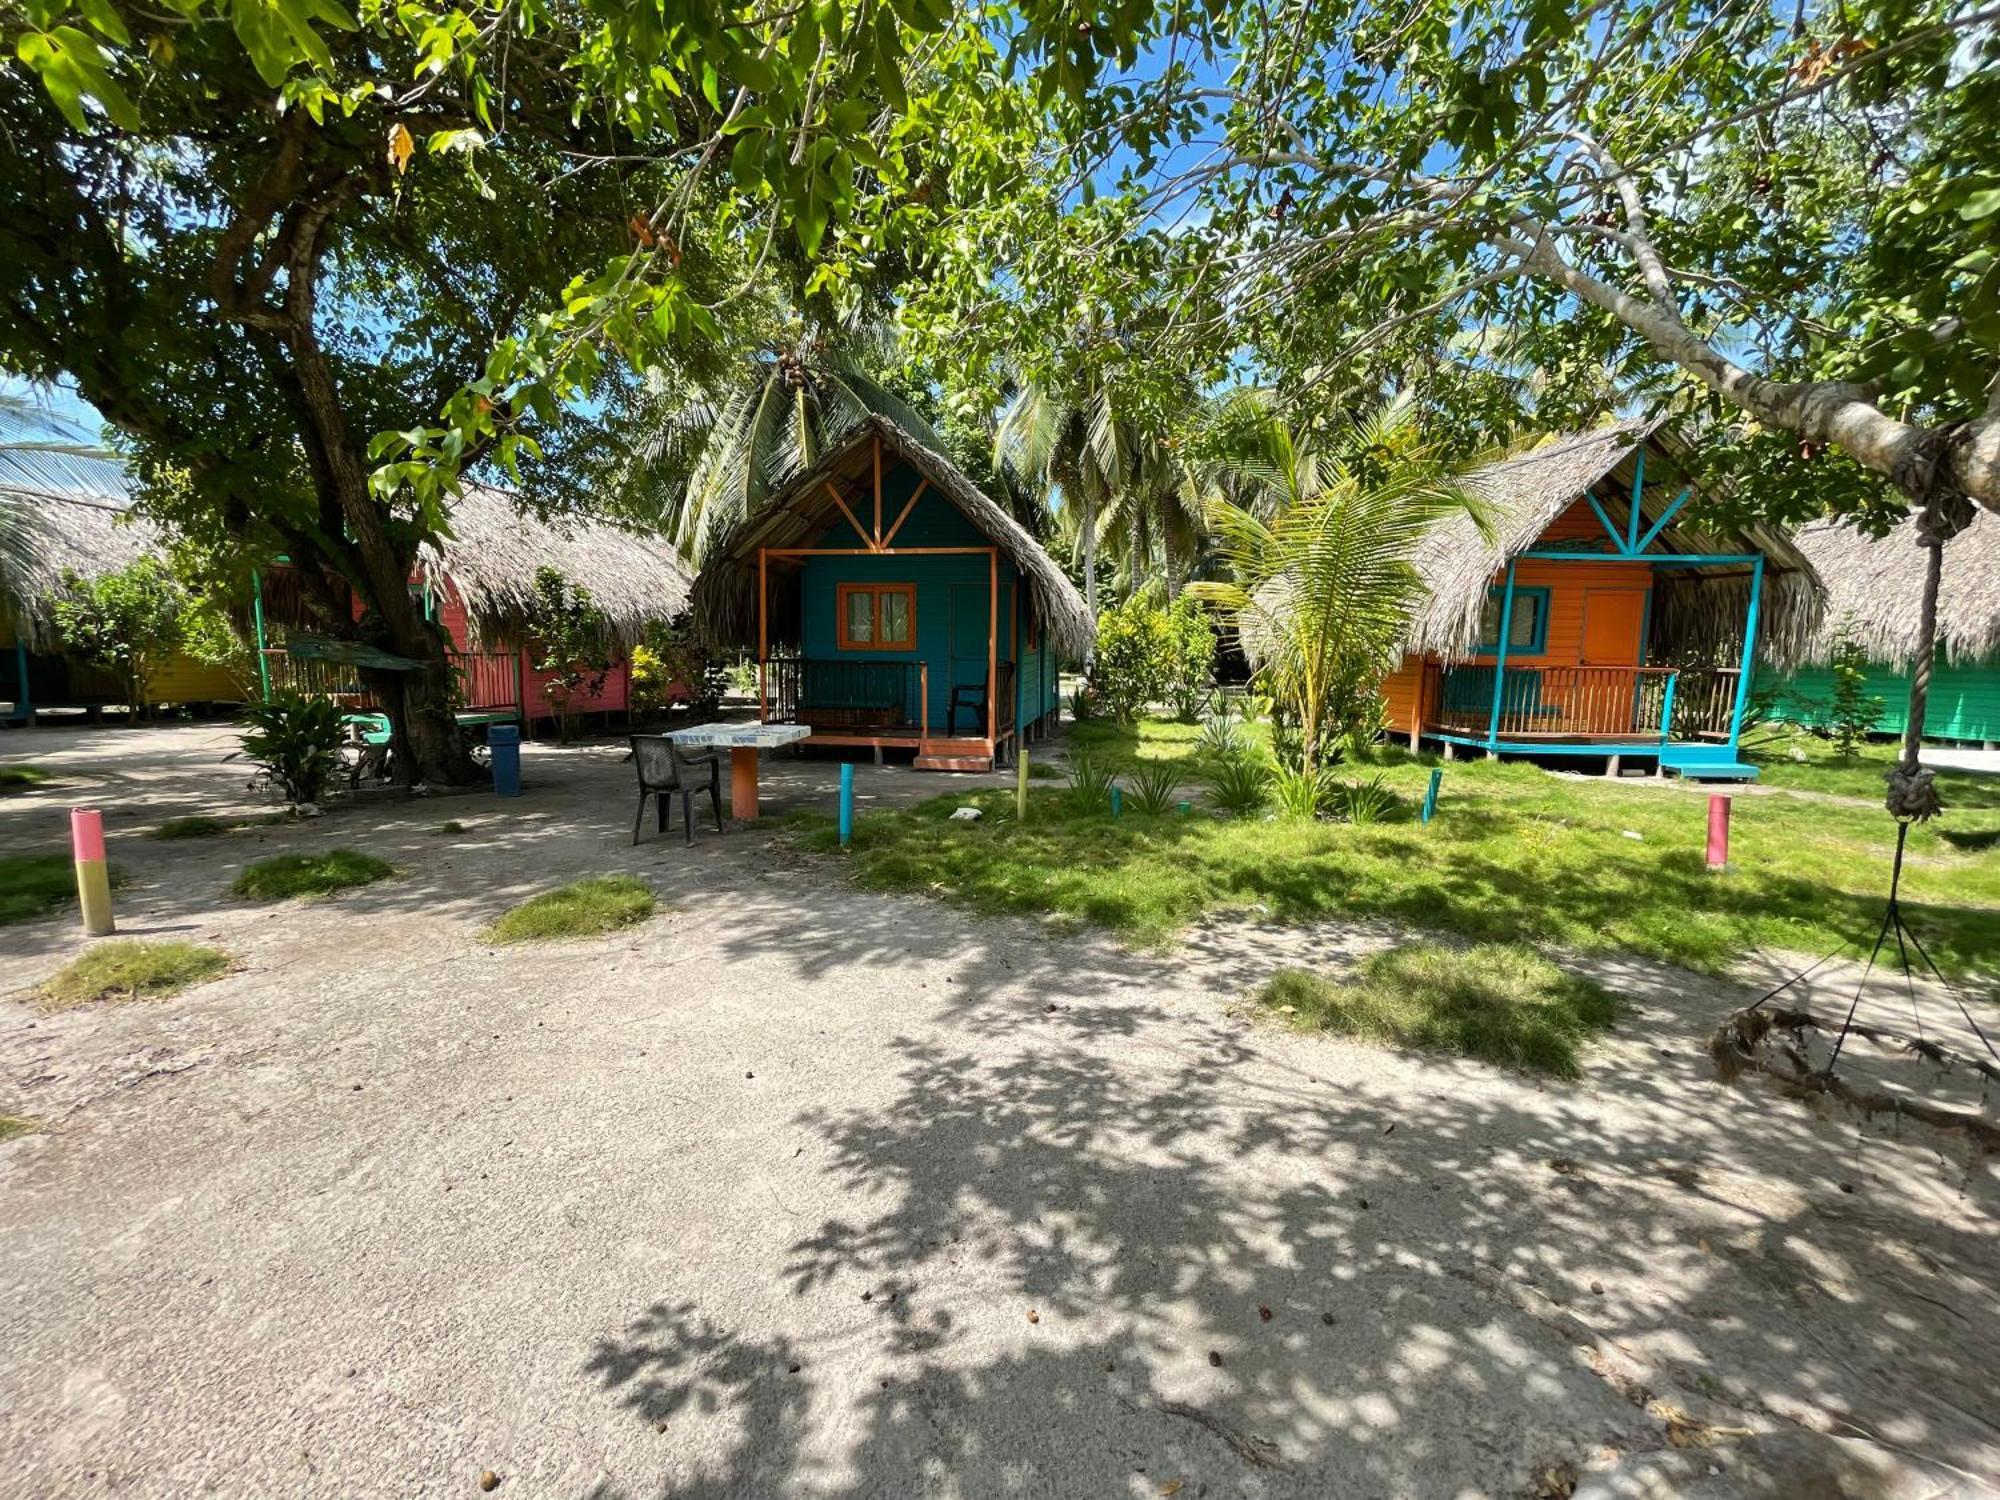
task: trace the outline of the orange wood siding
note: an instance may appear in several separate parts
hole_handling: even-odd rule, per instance
[[[1652,585],[1652,568],[1647,562],[1608,560],[1602,561],[1519,561],[1515,570],[1516,587],[1549,589],[1549,616],[1544,647],[1540,652],[1510,650],[1506,659],[1511,666],[1575,666],[1585,662],[1586,594],[1596,590],[1646,592]],[[1399,668],[1382,681],[1388,728],[1407,735],[1412,725],[1421,678],[1419,658],[1407,655]],[[1534,545],[1545,549],[1565,542],[1599,544],[1605,541],[1604,529],[1586,501],[1580,499],[1545,530]],[[1600,610],[1589,660],[1601,665],[1634,665],[1640,661],[1643,645],[1638,628],[1630,632],[1630,641],[1616,642],[1606,637],[1604,625],[1612,611]],[[1614,524],[1623,518],[1622,506],[1606,505]],[[1491,587],[1504,587],[1504,569],[1491,576]]]

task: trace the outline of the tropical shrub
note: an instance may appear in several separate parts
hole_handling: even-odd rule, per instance
[[[711,717],[719,710],[725,690],[730,686],[731,671],[711,655],[695,634],[691,612],[683,611],[670,620],[649,622],[642,641],[633,648],[630,659],[630,702],[635,711],[654,712],[680,700],[696,717]],[[754,676],[749,691],[755,691]]]
[[[1147,705],[1162,696],[1164,689],[1165,630],[1160,612],[1136,596],[1102,611],[1098,617],[1096,647],[1090,666],[1089,689],[1103,710],[1122,723],[1132,722]]]
[[[1069,715],[1072,722],[1083,722],[1096,718],[1098,705],[1095,696],[1087,684],[1074,689],[1068,696]]]
[[[1131,722],[1150,703],[1166,700],[1183,720],[1194,720],[1212,683],[1217,643],[1214,626],[1199,601],[1185,593],[1163,609],[1139,594],[1099,613],[1096,648],[1091,662],[1089,686],[1103,708],[1121,722]]]
[[[1159,674],[1164,697],[1172,704],[1178,717],[1188,722],[1195,719],[1213,683],[1218,636],[1207,609],[1194,597],[1184,593],[1172,601],[1161,614]]]
[[[331,699],[308,697],[290,689],[275,691],[267,701],[248,704],[243,714],[250,727],[239,739],[246,756],[265,770],[293,806],[320,802],[338,764],[338,751],[343,735],[340,707]]]
[[[1128,781],[1131,803],[1137,811],[1148,816],[1162,816],[1174,809],[1180,787],[1179,767],[1171,762],[1150,762],[1136,767],[1129,775]]]
[[[118,675],[134,717],[144,717],[149,703],[149,682],[158,665],[182,644],[187,596],[165,566],[155,557],[143,557],[123,569],[89,578],[66,572],[63,593],[53,601],[53,615],[65,649],[94,666]]]
[[[526,612],[526,624],[537,653],[534,668],[549,675],[541,691],[557,723],[559,740],[567,744],[573,737],[581,713],[580,704],[601,692],[610,670],[611,638],[608,622],[584,586],[571,584],[557,569],[542,565],[535,574],[534,594]]]
[[[1204,778],[1207,800],[1219,810],[1232,815],[1245,815],[1261,812],[1270,800],[1272,775],[1269,766],[1257,757],[1240,755],[1222,761],[1213,767]]]
[[[1843,629],[1834,643],[1831,656],[1831,687],[1828,703],[1828,733],[1844,758],[1853,758],[1879,720],[1884,708],[1883,699],[1867,692],[1866,652],[1848,630]]]

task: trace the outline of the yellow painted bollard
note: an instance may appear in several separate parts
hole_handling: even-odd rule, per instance
[[[79,898],[85,932],[91,936],[109,935],[115,932],[101,813],[95,809],[73,808],[71,814],[73,847]]]
[[[1029,766],[1029,756],[1026,746],[1022,745],[1019,749],[1017,759],[1017,785],[1016,790],[1017,812],[1017,820],[1025,823],[1028,806]]]

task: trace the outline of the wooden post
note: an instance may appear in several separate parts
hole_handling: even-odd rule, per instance
[[[843,761],[840,768],[838,823],[840,847],[846,848],[851,845],[853,828],[854,766],[851,761]]]
[[[758,553],[758,657],[759,723],[767,721],[767,694],[766,666],[768,655],[767,603],[767,550],[760,547]]]
[[[1029,777],[1029,757],[1024,744],[1017,751],[1017,767],[1016,790],[1017,821],[1025,823],[1028,809]]]
[[[268,646],[265,623],[260,570],[252,569],[253,593],[253,617],[261,697],[264,702],[269,702],[271,690],[269,676],[268,660],[265,654]],[[25,658],[23,664],[23,681],[25,685]]]
[[[928,687],[928,661],[919,661],[919,679],[920,683],[918,716],[919,720],[919,754],[924,757],[929,755],[928,734],[929,708],[930,701]]]
[[[1420,814],[1420,822],[1426,826],[1435,814],[1443,773],[1441,766],[1431,770]]]
[[[873,500],[874,544],[879,548],[883,546],[882,511],[882,446],[879,432],[873,440]]]

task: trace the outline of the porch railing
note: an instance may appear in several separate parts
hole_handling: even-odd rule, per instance
[[[929,690],[927,665],[919,662],[880,662],[843,658],[823,659],[773,656],[763,664],[763,715],[766,723],[806,724],[827,734],[919,733],[925,717],[923,709]],[[1015,664],[1000,661],[995,696],[996,739],[1016,728]],[[945,727],[950,689],[940,689],[930,733],[941,736],[984,725],[984,698],[977,711],[962,705],[951,728]]]
[[[1672,709],[1671,737],[1678,740],[1726,741],[1729,737],[1741,673],[1739,669],[1726,667],[1701,667],[1680,669]]]
[[[262,655],[268,682],[273,690],[290,689],[309,696],[329,697],[358,712],[378,709],[380,705],[353,667],[321,660],[297,657],[280,648],[267,648]],[[519,708],[518,659],[512,652],[447,652],[447,661],[457,680],[461,707],[469,712]]]
[[[1683,722],[1674,667],[1604,666],[1509,666],[1504,669],[1495,717],[1495,667],[1490,664],[1464,664],[1439,668],[1427,682],[1425,722],[1447,732],[1521,740],[1574,740],[1662,741]],[[1706,707],[1697,703],[1690,712],[1705,716]]]
[[[876,733],[901,730],[917,732],[922,720],[919,663],[772,656],[764,664],[764,720],[769,723],[806,724],[828,733]]]

